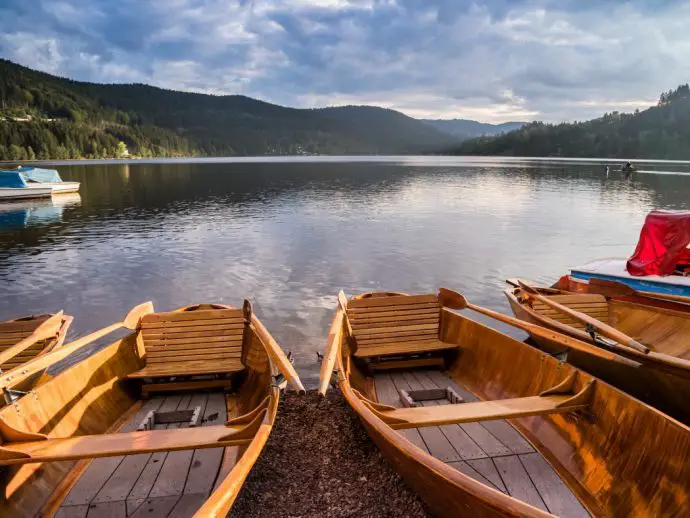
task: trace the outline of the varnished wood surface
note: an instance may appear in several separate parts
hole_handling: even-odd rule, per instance
[[[57,515],[71,515],[84,505],[90,506],[89,515],[98,516],[107,509],[117,509],[121,511],[120,516],[145,515],[158,516],[163,508],[185,516],[191,516],[209,496],[215,484],[223,455],[223,448],[179,452],[130,455],[112,459],[95,459],[65,497]],[[177,409],[198,404],[202,406],[202,413],[206,421],[203,426],[217,427],[217,423],[226,421],[225,398],[222,393],[189,393],[159,397],[149,400],[123,427],[121,431],[126,433],[138,424],[142,415],[150,409]],[[175,431],[180,425],[156,425],[159,430]],[[216,416],[213,421],[208,421],[209,416]]]
[[[242,352],[246,364],[230,405],[236,419],[224,426],[226,401],[208,394],[208,383],[197,387],[202,390],[155,397],[138,405],[140,382],[126,377],[142,367],[144,350],[139,333],[134,333],[110,345],[47,381],[42,378],[33,387],[28,384],[37,378],[19,378],[32,392],[15,403],[0,410],[0,419],[8,426],[0,428],[2,435],[12,428],[27,434],[38,432],[47,436],[47,440],[34,439],[30,445],[10,437],[1,447],[22,449],[46,456],[52,451],[60,450],[59,458],[70,457],[66,450],[86,448],[97,457],[105,451],[100,443],[105,442],[110,456],[91,461],[88,467],[81,461],[41,462],[5,467],[2,480],[4,498],[0,499],[0,516],[69,516],[84,513],[89,516],[191,516],[213,495],[214,510],[202,516],[225,516],[270,433],[277,409],[279,388],[272,386],[273,365],[261,339],[250,331]],[[203,427],[192,430],[176,430],[189,422],[156,425],[167,438],[163,445],[159,436],[132,431],[150,410],[170,411],[198,408],[204,413]],[[214,438],[244,428],[253,430],[252,436],[242,437],[241,446],[217,447]],[[129,422],[116,434],[111,429],[126,414]],[[139,449],[139,437],[158,443]],[[235,489],[218,495],[211,492],[217,487],[230,487]],[[136,328],[138,322],[126,321],[113,326],[120,328],[123,323]],[[221,309],[203,304],[198,311]],[[190,314],[182,322],[195,322]],[[40,366],[49,365],[49,354]],[[205,315],[204,320],[218,321]]]
[[[415,445],[464,474],[481,483],[542,510],[551,512],[562,517],[581,517],[589,515],[573,494],[543,458],[507,421],[495,420],[480,423],[439,427],[437,434],[426,434],[421,440],[413,441]],[[396,389],[407,386],[415,388],[420,386],[442,388],[451,387],[468,402],[478,402],[478,398],[438,370],[415,370],[384,375],[376,374],[376,391],[378,402],[400,407],[400,401]],[[425,432],[425,430],[407,429],[398,433]],[[429,406],[433,408],[449,403],[445,400]]]
[[[684,422],[690,423],[690,373],[685,369],[676,368],[654,353],[646,354],[617,348],[610,352],[621,358],[627,358],[639,363],[639,367],[608,361],[599,354],[600,348],[593,344],[588,334],[563,322],[551,319],[549,315],[542,314],[519,300],[515,288],[504,291],[514,314],[520,319],[573,337],[588,343],[591,350],[573,350],[560,341],[532,335],[532,339],[545,351],[552,354],[567,353],[567,361]],[[617,300],[608,300],[610,324],[618,326],[627,334],[637,338],[647,345],[663,349],[667,353],[674,353],[683,358],[683,351],[690,348],[690,313],[632,303],[625,299]]]
[[[22,318],[0,323],[0,370],[6,372],[18,367],[40,355],[61,346],[64,341],[67,332],[74,318],[59,312],[59,313],[52,315],[41,315]],[[55,325],[50,324],[54,321]]]
[[[688,509],[690,489],[690,428],[600,381],[597,381],[586,412],[523,417],[510,420],[536,448],[540,457],[529,456],[529,452],[519,454],[520,469],[539,480],[538,485],[532,480],[544,506],[562,514],[571,505],[553,492],[553,479],[544,468],[543,458],[590,513],[597,516],[680,516]],[[420,447],[421,442],[440,451],[441,435],[428,443],[420,433],[426,429],[392,430],[351,389],[356,389],[368,398],[375,398],[367,378],[357,370],[357,363],[352,361],[345,333],[341,325],[339,368],[343,374],[339,385],[350,405],[358,412],[371,436],[383,453],[408,482],[438,515],[489,516],[543,516],[545,511],[506,495],[491,479],[497,480],[495,474],[484,465],[471,466],[469,458],[443,462]],[[463,344],[451,365],[448,374],[460,385],[483,400],[491,400],[535,396],[576,374],[575,390],[579,391],[592,380],[591,376],[536,349],[458,314],[443,310],[441,322],[441,340]],[[519,488],[520,472],[513,460],[493,465],[508,478],[502,480],[508,491],[523,492],[527,500],[529,488]],[[488,485],[465,474],[470,468],[488,481]],[[463,462],[456,470],[450,462]],[[487,423],[468,423],[486,427]]]

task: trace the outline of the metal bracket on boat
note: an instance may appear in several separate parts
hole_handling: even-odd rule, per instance
[[[590,336],[593,342],[597,345],[601,347],[610,349],[615,348],[618,344],[614,341],[606,338],[602,336],[596,332],[596,328],[590,324],[586,324],[585,330]]]
[[[3,386],[3,394],[5,402],[8,405],[15,403],[19,399],[29,393],[17,390],[9,389]]]
[[[282,388],[282,386],[286,384],[287,381],[284,375],[280,372],[277,374],[273,375],[273,379],[272,386],[279,387],[277,388]]]

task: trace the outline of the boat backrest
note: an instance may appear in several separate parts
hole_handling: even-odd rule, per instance
[[[50,317],[50,315],[41,315],[40,317],[29,320],[19,320],[0,323],[0,352],[3,352],[16,344],[31,335],[38,326]],[[45,348],[47,340],[40,340],[35,343],[7,361],[0,366],[1,370],[5,371],[15,367],[33,358]]]
[[[349,300],[347,306],[347,314],[351,327],[357,350],[376,346],[382,343],[408,342],[420,342],[438,340],[441,307],[437,295],[398,295],[394,296],[376,297]]]
[[[583,313],[604,323],[609,323],[609,309],[607,300],[603,295],[593,294],[570,294],[568,295],[548,295],[549,299],[578,312]],[[585,329],[585,325],[566,314],[538,300],[534,299],[532,308],[541,315],[557,321],[563,324],[579,329]]]
[[[141,321],[141,328],[146,356],[146,365],[172,364],[176,362],[204,361],[211,363],[223,360],[241,360],[245,333],[245,329],[248,325],[244,317],[242,309],[210,309],[178,312],[154,313],[144,316]]]

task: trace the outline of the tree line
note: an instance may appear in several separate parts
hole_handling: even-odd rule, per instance
[[[521,129],[496,137],[486,137],[469,140],[447,150],[450,154],[471,155],[586,157],[680,159],[690,159],[690,87],[686,83],[675,89],[661,94],[657,104],[645,110],[632,113],[620,113],[616,111],[586,122],[551,124],[536,122],[525,125]]]

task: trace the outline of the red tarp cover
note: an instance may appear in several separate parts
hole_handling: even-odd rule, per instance
[[[690,212],[670,211],[652,211],[647,216],[640,234],[640,238],[634,253],[627,262],[626,269],[632,276],[665,275],[672,274],[677,264],[690,262],[690,250],[686,249],[690,241]]]

